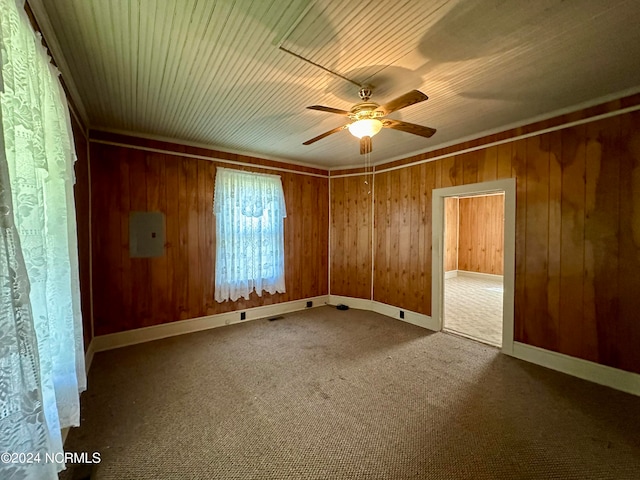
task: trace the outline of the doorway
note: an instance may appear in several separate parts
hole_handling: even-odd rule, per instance
[[[504,223],[504,191],[479,195],[468,195],[444,197],[444,239],[443,322],[443,330],[498,347],[502,347],[502,330]]]
[[[513,353],[513,316],[515,237],[515,178],[433,190],[432,287],[432,315],[441,330],[447,331],[500,347],[504,353]]]

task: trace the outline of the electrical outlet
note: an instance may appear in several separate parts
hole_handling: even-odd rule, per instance
[[[311,308],[313,306],[313,302],[311,301],[307,301],[306,304],[306,308]]]
[[[246,312],[241,312],[240,315],[240,320],[245,320],[246,318]]]
[[[404,319],[405,318],[404,311],[400,310],[399,315],[400,319]]]

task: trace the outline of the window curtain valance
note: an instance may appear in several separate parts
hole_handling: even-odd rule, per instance
[[[281,179],[279,175],[260,174],[238,170],[218,167],[216,173],[214,196],[214,212],[216,220],[215,300],[221,302],[230,299],[234,301],[241,297],[247,299],[254,289],[259,297],[262,291],[270,293],[285,292],[284,263],[284,229],[283,220],[286,216],[286,209]]]

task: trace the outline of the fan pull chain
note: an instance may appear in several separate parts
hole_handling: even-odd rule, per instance
[[[372,169],[370,157],[371,153],[370,151],[365,154],[364,165],[364,169],[365,179],[364,183],[368,189],[367,194],[371,196],[371,191]]]

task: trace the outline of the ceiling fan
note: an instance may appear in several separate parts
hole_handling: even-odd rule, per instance
[[[351,122],[326,132],[303,143],[303,145],[309,145],[337,132],[348,129],[350,133],[360,139],[360,154],[366,154],[372,151],[371,137],[378,133],[383,128],[390,128],[429,138],[435,133],[436,129],[384,117],[401,109],[427,100],[428,96],[417,90],[413,90],[381,106],[374,102],[369,101],[372,94],[372,88],[364,85],[359,91],[361,102],[354,105],[349,111],[318,105],[313,105],[306,108],[350,117]]]

